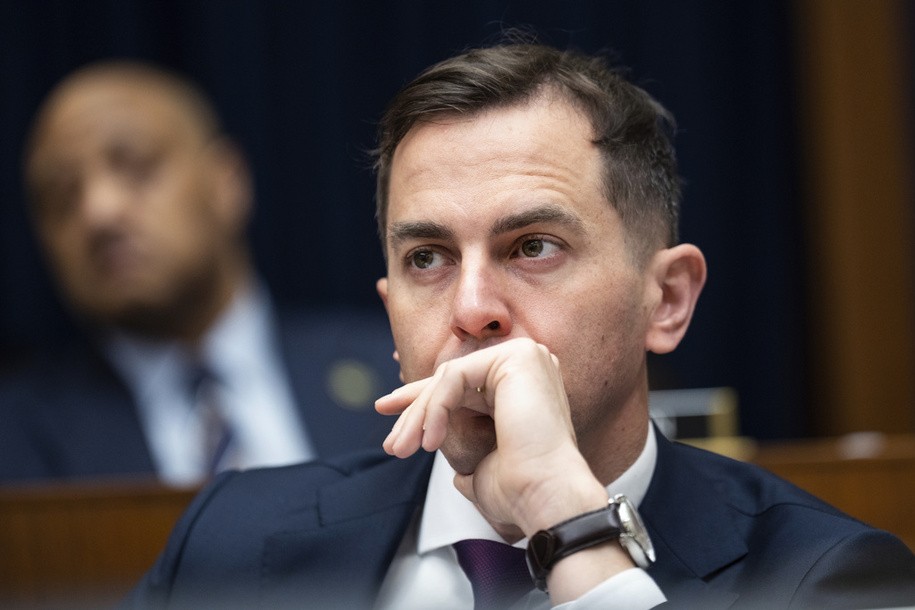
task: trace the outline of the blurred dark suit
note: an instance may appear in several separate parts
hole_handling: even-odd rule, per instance
[[[0,482],[36,479],[67,479],[116,475],[155,475],[152,457],[130,391],[101,353],[89,343],[72,342],[66,348],[50,354],[0,383]],[[278,341],[299,414],[318,457],[326,457],[364,447],[378,447],[392,424],[373,410],[373,399],[399,385],[397,367],[392,358],[393,346],[386,317],[382,313],[341,310],[278,315]],[[357,368],[367,391],[355,405],[346,388],[335,388],[330,377],[341,367]]]

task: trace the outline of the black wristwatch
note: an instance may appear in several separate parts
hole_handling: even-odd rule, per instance
[[[655,552],[646,529],[634,506],[625,496],[620,494],[613,497],[606,507],[571,518],[548,529],[536,532],[529,540],[526,555],[529,570],[538,588],[546,592],[546,578],[553,566],[560,560],[578,551],[618,538],[622,547],[626,550],[636,565],[647,569],[655,560]]]

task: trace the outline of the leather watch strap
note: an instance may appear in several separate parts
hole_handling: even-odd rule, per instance
[[[619,538],[621,531],[616,513],[611,505],[566,520],[546,530],[539,531],[530,538],[527,555],[529,568],[538,588],[546,591],[546,577],[556,562],[572,554],[590,547]]]

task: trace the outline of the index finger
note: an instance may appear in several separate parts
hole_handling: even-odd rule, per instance
[[[375,408],[378,413],[385,415],[397,415],[401,413],[419,396],[422,391],[430,382],[432,378],[428,378],[409,383],[394,390],[388,394],[380,397],[375,402]]]

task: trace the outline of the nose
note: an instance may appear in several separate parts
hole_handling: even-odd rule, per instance
[[[104,176],[97,176],[86,180],[83,184],[79,209],[82,220],[87,227],[95,229],[101,229],[109,227],[116,223],[124,211],[125,201],[124,194],[114,179]]]
[[[494,337],[506,336],[511,333],[512,327],[511,313],[503,286],[500,282],[496,272],[481,265],[463,265],[452,306],[451,331],[462,341],[475,339],[481,341]]]

